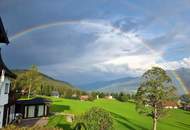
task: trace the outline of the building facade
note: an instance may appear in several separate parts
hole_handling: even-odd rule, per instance
[[[1,46],[5,45],[3,44],[8,44],[9,42],[5,31],[3,25],[1,18],[0,19],[0,75],[1,73],[0,78],[0,128],[1,128],[12,122],[15,118],[15,102],[16,100],[13,94],[11,94],[11,79],[15,79],[16,77],[16,75],[11,72],[5,65],[2,59],[1,54]]]
[[[27,100],[17,100],[16,103],[16,113],[18,113],[22,114],[22,117],[23,119],[32,118],[45,117],[49,115],[49,112],[51,101],[45,98],[39,98],[41,97],[37,98],[39,97],[33,99]]]

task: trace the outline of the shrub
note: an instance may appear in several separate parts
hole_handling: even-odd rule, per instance
[[[113,120],[111,114],[107,111],[101,108],[95,107],[92,108],[88,111],[81,115],[77,117],[76,116],[75,125],[76,125],[80,126],[78,128],[83,127],[83,129],[90,130],[112,130],[113,128]],[[81,127],[80,125],[81,123],[82,125]]]

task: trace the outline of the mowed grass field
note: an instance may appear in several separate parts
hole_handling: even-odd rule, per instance
[[[152,121],[150,117],[144,116],[137,113],[135,109],[135,104],[133,103],[125,103],[114,100],[101,99],[93,101],[83,101],[67,99],[61,99],[51,98],[53,102],[52,103],[51,111],[53,112],[62,113],[62,112],[67,113],[71,113],[76,115],[84,112],[91,108],[91,107],[96,106],[103,108],[111,113],[113,117],[114,121],[114,126],[115,130],[150,130],[152,127]],[[158,122],[158,130],[190,130],[190,112],[185,111],[177,109],[175,110],[173,109],[163,118]],[[65,129],[63,130],[70,130],[71,126],[71,124],[67,123],[65,119],[62,115],[57,115],[56,116],[52,116],[49,120],[48,127],[61,127]]]

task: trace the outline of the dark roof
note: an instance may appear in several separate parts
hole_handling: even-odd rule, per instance
[[[0,76],[3,69],[5,72],[5,76],[11,77],[12,78],[16,78],[16,75],[9,70],[4,63],[1,56],[1,47],[0,50]],[[4,44],[8,44],[9,42],[8,38],[6,33],[2,22],[1,17],[0,18],[0,43]]]
[[[2,22],[1,17],[0,18],[0,43],[3,43],[8,44],[9,42],[8,38],[6,33]]]
[[[44,104],[51,103],[51,101],[45,98],[42,98],[38,97],[40,98],[36,98],[29,100],[18,100],[17,99],[16,104],[27,104],[25,105],[29,104],[27,105],[34,104]]]
[[[0,50],[0,76],[3,69],[5,72],[5,76],[10,77],[15,79],[17,76],[8,69],[4,63],[1,56],[1,47]]]

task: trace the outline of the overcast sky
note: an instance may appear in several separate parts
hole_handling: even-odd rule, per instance
[[[11,43],[7,46],[3,46],[3,58],[8,67],[14,69],[23,69],[27,68],[33,64],[37,65],[41,71],[55,78],[69,82],[75,85],[85,84],[91,82],[102,80],[116,79],[121,77],[134,76],[140,76],[144,71],[152,66],[160,66],[166,69],[176,69],[182,67],[190,67],[190,27],[189,23],[190,19],[190,0],[29,0],[0,0],[0,14]]]

